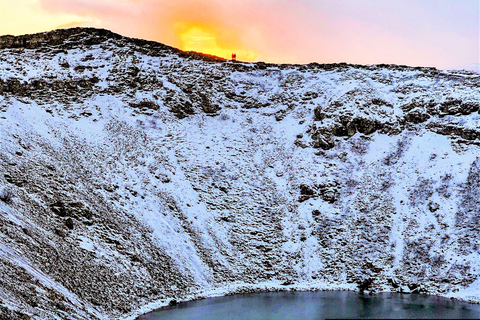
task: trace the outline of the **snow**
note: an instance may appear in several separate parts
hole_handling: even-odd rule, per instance
[[[182,58],[171,52],[148,52],[133,45],[111,41],[101,45],[79,46],[51,54],[34,51],[0,50],[1,80],[16,78],[27,84],[37,79],[55,79],[64,84],[96,77],[100,80],[89,89],[53,89],[45,96],[41,88],[27,94],[0,93],[1,171],[28,181],[19,187],[0,176],[0,185],[14,189],[17,197],[11,206],[0,202],[1,219],[11,222],[9,233],[0,234],[0,256],[21,266],[44,284],[86,307],[82,309],[69,302],[72,314],[129,319],[176,299],[180,301],[249,290],[275,290],[281,288],[301,290],[356,289],[358,281],[374,274],[377,291],[397,291],[387,281],[394,278],[406,292],[409,284],[418,282],[432,293],[480,302],[480,283],[472,278],[461,285],[463,271],[479,277],[480,257],[473,245],[462,249],[462,230],[455,224],[462,204],[471,195],[465,185],[479,153],[479,138],[467,140],[456,133],[446,134],[438,131],[448,125],[478,131],[479,112],[441,114],[438,107],[450,97],[479,104],[478,83],[473,76],[457,72],[386,68],[370,66],[328,70],[284,65],[259,69],[252,64],[225,64]],[[51,205],[59,200],[90,208],[93,218],[74,216],[74,230],[67,230],[64,217],[52,213]],[[66,276],[46,268],[40,248],[47,245],[58,248],[60,262],[74,270]],[[380,126],[371,133],[361,133],[359,122],[352,136],[331,134],[343,124],[369,118]],[[108,266],[96,281],[77,288],[69,282],[81,278],[86,259],[88,268]],[[417,124],[404,119],[415,96],[423,102],[413,110],[431,113],[431,118]],[[313,148],[315,131],[331,137],[335,145],[330,149]],[[197,100],[201,93],[222,109],[216,114],[206,114]],[[26,246],[19,230],[25,226],[37,232],[33,249]],[[194,113],[180,119],[170,109],[184,106],[187,100],[194,106]],[[0,293],[32,315],[35,310],[8,292]],[[129,104],[146,100],[158,104],[158,110],[141,110]],[[302,183],[311,187],[315,194],[300,201]],[[113,302],[96,301],[92,292],[100,291]],[[61,311],[50,310],[46,299],[39,302],[49,315]],[[314,119],[314,109],[325,113],[324,120]],[[428,110],[426,102],[434,98],[436,111]],[[286,287],[280,285],[290,278],[296,283]],[[65,230],[65,238],[58,237],[57,229]],[[78,298],[88,292],[91,300]],[[67,249],[84,256],[69,255]],[[86,67],[83,71],[74,71],[77,66]],[[434,256],[444,263],[435,265]]]
[[[480,63],[475,63],[471,64],[463,66],[452,68],[451,70],[469,71],[471,71],[477,73],[477,74],[480,73]]]

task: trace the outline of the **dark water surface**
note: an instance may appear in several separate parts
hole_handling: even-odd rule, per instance
[[[439,297],[415,294],[382,293],[371,296],[345,291],[321,291],[317,292],[281,292],[248,294],[214,298],[188,302],[151,312],[138,318],[142,320],[158,320],[162,319],[177,320],[195,320],[199,319],[206,320],[232,320],[257,319],[261,320],[278,319],[303,319],[348,318],[397,318],[411,319],[415,318],[436,319],[480,319],[480,305],[470,304]]]

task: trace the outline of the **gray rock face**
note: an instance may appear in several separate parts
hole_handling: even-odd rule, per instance
[[[154,301],[167,304],[206,295],[205,291],[223,288],[225,293],[253,291],[266,283],[272,288],[341,288],[354,290],[424,292],[480,302],[479,196],[480,114],[479,75],[393,65],[366,66],[341,64],[280,65],[264,63],[234,63],[210,56],[180,51],[154,42],[122,37],[106,30],[75,28],[33,35],[0,37],[0,192],[0,218],[0,319],[47,319],[56,317],[103,319],[127,317]]]

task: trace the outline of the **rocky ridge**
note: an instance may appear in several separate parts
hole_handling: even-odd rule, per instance
[[[296,288],[296,284],[324,288],[424,292],[480,302],[479,184],[480,178],[479,74],[393,65],[317,64],[299,65],[232,62],[210,56],[181,51],[158,43],[124,37],[102,29],[74,28],[33,35],[0,37],[0,221],[1,317],[7,319],[115,318],[132,316],[153,301],[164,303],[201,296],[204,291],[226,288],[225,294],[268,283],[269,288]]]

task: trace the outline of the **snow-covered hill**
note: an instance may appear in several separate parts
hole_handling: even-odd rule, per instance
[[[281,65],[261,63],[236,63],[194,53],[188,53],[153,42],[121,37],[106,30],[75,28],[34,35],[0,38],[0,285],[0,315],[2,319],[102,319],[131,317],[175,299],[180,300],[245,291],[288,289],[357,289],[359,285],[375,291],[423,292],[480,302],[480,92],[480,75],[385,64],[366,66],[342,64]]]
[[[480,63],[473,63],[475,64],[471,64],[455,68],[453,68],[453,70],[457,70],[468,71],[476,73],[480,73]]]

